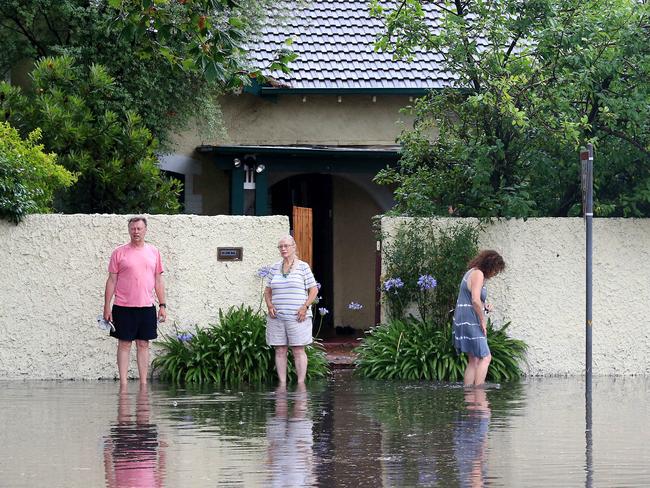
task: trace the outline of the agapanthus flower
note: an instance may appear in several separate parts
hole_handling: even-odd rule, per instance
[[[420,289],[424,291],[433,289],[437,286],[437,282],[433,276],[426,274],[420,276],[417,283]]]
[[[384,286],[385,291],[389,291],[394,288],[396,292],[400,287],[401,289],[404,285],[404,282],[403,282],[400,277],[392,278],[385,281]]]
[[[259,268],[256,273],[258,277],[263,278],[265,278],[270,274],[271,270],[271,266],[264,266],[260,268]]]
[[[193,337],[193,334],[189,332],[185,332],[177,335],[177,339],[181,341],[182,342],[186,342],[190,341]]]
[[[316,282],[316,286],[319,291],[321,288],[321,284],[318,282]]]
[[[349,302],[351,303],[347,307],[351,310],[361,310],[363,307],[363,305],[359,303],[355,302]]]
[[[318,310],[320,315],[323,316],[328,314],[329,312],[329,310],[328,309],[324,307],[320,307]]]

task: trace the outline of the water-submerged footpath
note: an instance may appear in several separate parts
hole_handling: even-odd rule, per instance
[[[4,486],[15,488],[106,486],[110,488],[129,486],[184,487],[245,486],[320,487],[511,486],[524,487],[573,486],[596,487],[623,486],[633,488],[650,486],[646,449],[647,427],[650,423],[650,380],[646,377],[596,377],[593,382],[593,423],[586,433],[583,379],[579,378],[528,378],[521,382],[467,389],[456,383],[364,380],[339,369],[326,380],[310,381],[305,392],[290,384],[286,391],[269,385],[231,389],[211,386],[178,388],[155,381],[144,391],[133,381],[122,391],[114,381],[0,381],[0,424],[4,426],[0,454],[0,477]]]

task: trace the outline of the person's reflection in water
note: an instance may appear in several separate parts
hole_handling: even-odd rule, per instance
[[[271,486],[287,488],[292,487],[306,487],[315,485],[315,477],[313,471],[313,422],[307,415],[307,405],[308,395],[304,384],[299,384],[294,397],[291,410],[289,410],[289,398],[285,387],[281,386],[276,389],[275,396],[275,413],[267,421],[268,465],[272,482]]]
[[[120,388],[119,397],[117,422],[111,426],[110,434],[105,441],[104,454],[106,486],[110,488],[158,488],[163,486],[165,463],[164,443],[160,442],[156,424],[152,424],[150,420],[151,409],[147,385],[141,385],[136,400],[135,415],[132,414],[129,394],[126,386]]]
[[[486,451],[488,432],[491,412],[485,389],[481,387],[470,387],[465,389],[465,404],[467,412],[462,413],[456,425],[454,438],[455,442],[455,454],[457,460],[461,487],[483,487],[487,470]]]

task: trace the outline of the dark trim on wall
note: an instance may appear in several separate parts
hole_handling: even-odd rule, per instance
[[[266,167],[265,171],[289,171],[312,172],[345,173],[375,173],[387,166],[396,164],[400,156],[399,148],[395,146],[389,146],[385,148],[374,148],[302,146],[219,146],[203,145],[196,148],[197,152],[213,157],[217,168],[224,170],[234,170],[233,163],[234,158],[254,157],[259,163],[263,163]]]
[[[244,171],[243,167],[235,168],[231,164],[230,168],[231,172],[230,185],[230,215],[244,215],[244,191],[243,187],[244,181]]]

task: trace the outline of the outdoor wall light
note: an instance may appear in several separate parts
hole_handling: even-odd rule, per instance
[[[234,158],[233,160],[233,164],[235,168],[239,168],[240,167],[242,163],[240,159],[238,158]]]
[[[259,174],[260,173],[262,173],[265,169],[265,165],[263,164],[257,164],[255,168],[255,172]]]

